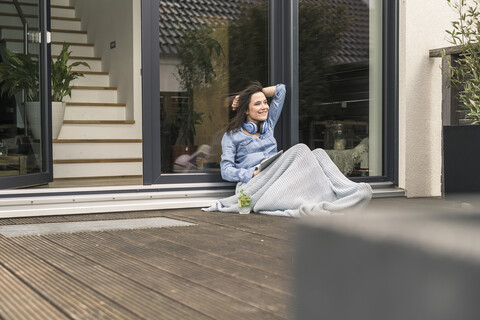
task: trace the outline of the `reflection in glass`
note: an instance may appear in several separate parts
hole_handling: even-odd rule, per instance
[[[268,38],[267,1],[229,1],[191,0],[175,1],[160,1],[160,75],[162,154],[162,173],[219,172],[221,149],[220,142],[230,118],[230,109],[227,101],[229,96],[241,90],[253,80],[258,80],[264,85],[268,85]]]
[[[39,28],[39,12],[38,1],[24,0],[15,5],[15,1],[2,3],[0,7],[0,13],[2,17],[2,29],[0,43],[0,86],[1,90],[0,101],[0,177],[19,175],[38,172],[42,171],[41,140],[41,120],[39,76],[40,72],[38,60],[39,50],[38,32]]]
[[[299,5],[299,132],[300,142],[307,144],[312,149],[323,147],[344,174],[351,177],[358,176],[381,175],[381,143],[381,102],[381,63],[381,45],[379,40],[381,36],[381,10],[374,7],[373,1],[357,0],[348,1],[334,0],[300,0]]]

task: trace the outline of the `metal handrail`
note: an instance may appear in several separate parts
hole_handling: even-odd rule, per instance
[[[19,4],[18,0],[13,0],[14,5],[21,20],[22,21],[24,34],[23,33],[24,39],[24,43],[23,50],[25,55],[28,55],[28,22],[25,17],[24,13]],[[24,107],[23,113],[24,117],[24,133],[26,137],[27,135],[28,129],[28,125],[26,119],[27,112],[26,111],[26,103],[27,99],[26,97],[26,93],[24,89],[22,89],[22,93],[21,95],[22,99],[22,103]]]
[[[19,4],[18,0],[13,0],[13,2],[17,11],[18,14],[22,22],[24,30],[24,44],[23,51],[24,49],[24,54],[28,54],[28,22],[26,19],[22,9],[21,8]]]

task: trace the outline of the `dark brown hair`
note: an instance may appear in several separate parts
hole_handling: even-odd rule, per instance
[[[228,125],[227,129],[227,133],[231,133],[231,132],[241,128],[243,123],[246,122],[246,117],[247,117],[246,113],[248,110],[251,97],[254,93],[262,92],[263,86],[257,81],[255,81],[244,90],[232,96],[232,102],[235,96],[239,95],[239,97],[236,110],[237,114],[232,118]]]

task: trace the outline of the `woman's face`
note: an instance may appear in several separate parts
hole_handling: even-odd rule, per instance
[[[266,121],[268,114],[269,110],[269,106],[266,98],[263,92],[257,92],[252,95],[250,101],[248,109],[246,113],[247,117],[247,122],[252,121],[257,123],[261,121]]]

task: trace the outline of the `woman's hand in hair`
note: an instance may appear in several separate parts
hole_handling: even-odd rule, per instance
[[[234,99],[232,103],[232,110],[236,111],[235,110],[237,109],[238,105],[238,101],[240,96],[238,94]]]

